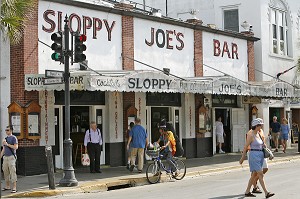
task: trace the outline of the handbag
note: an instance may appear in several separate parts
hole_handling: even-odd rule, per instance
[[[269,148],[265,147],[263,147],[264,158],[269,158],[269,160],[271,160],[275,157],[274,156],[272,152]],[[264,144],[265,144],[263,139],[262,138],[260,134],[259,135],[260,137]]]
[[[272,152],[269,148],[265,147],[263,149],[264,154],[264,158],[269,158],[269,160],[271,160],[275,157],[274,156]]]
[[[85,166],[89,166],[90,164],[90,159],[88,154],[86,153],[84,154],[82,154],[81,161],[82,165]]]

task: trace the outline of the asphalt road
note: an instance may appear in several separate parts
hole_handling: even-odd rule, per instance
[[[231,171],[224,171],[216,173],[199,176],[187,177],[180,181],[172,181],[150,185],[141,186],[98,193],[90,193],[71,195],[48,197],[51,198],[68,198],[72,199],[91,198],[120,199],[128,198],[129,199],[156,199],[161,198],[184,199],[219,199],[244,198],[244,193],[250,174],[248,168],[243,168]],[[271,199],[293,199],[300,198],[299,194],[297,194],[300,184],[300,160],[282,163],[277,163],[269,166],[269,172],[265,175],[265,180],[268,190],[276,194]],[[256,194],[257,198],[265,198],[263,194]]]

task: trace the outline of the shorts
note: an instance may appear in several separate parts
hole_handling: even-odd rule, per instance
[[[278,140],[280,133],[281,132],[272,132],[272,138]]]
[[[281,134],[281,139],[284,140],[288,140],[288,134],[286,132],[285,134]]]
[[[217,134],[216,135],[216,139],[217,143],[224,143],[224,139],[223,135]]]

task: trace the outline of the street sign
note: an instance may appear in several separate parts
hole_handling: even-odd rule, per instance
[[[49,70],[45,70],[45,77],[59,78],[63,78],[64,76],[64,72],[63,71]]]
[[[43,78],[43,84],[46,85],[59,84],[63,84],[64,83],[63,78]]]

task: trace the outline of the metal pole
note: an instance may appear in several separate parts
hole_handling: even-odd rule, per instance
[[[60,186],[69,187],[78,185],[78,181],[76,180],[73,166],[72,161],[72,141],[70,138],[70,95],[69,80],[70,76],[69,67],[69,52],[70,54],[69,45],[69,37],[70,31],[68,25],[68,19],[67,14],[64,21],[65,22],[64,31],[64,37],[65,45],[64,50],[65,72],[65,139],[63,145],[63,150],[64,148],[63,154],[64,170],[64,174],[63,178],[59,181]]]
[[[2,183],[1,184],[2,178],[2,174],[1,170],[2,162],[2,158],[0,158],[0,199],[2,196],[2,189],[1,185]],[[0,130],[0,151],[1,149],[2,143],[2,139],[1,128]],[[1,123],[2,118],[1,115],[1,105],[0,107],[0,125]],[[2,1],[0,0],[0,18],[1,16],[1,9]],[[2,41],[2,34],[0,30],[0,40],[1,40],[0,42]],[[0,58],[1,58],[1,52],[2,46],[0,43]],[[1,82],[0,84],[0,94],[1,92]],[[0,62],[0,69],[1,71],[1,60]],[[0,101],[1,99],[1,93],[0,95]],[[0,71],[0,76],[1,76],[1,72]]]
[[[48,179],[49,189],[55,189],[55,182],[54,169],[53,162],[52,151],[52,147],[48,145],[46,146],[45,147],[45,152],[47,160],[48,174]]]
[[[166,0],[166,18],[168,15],[168,0]]]

